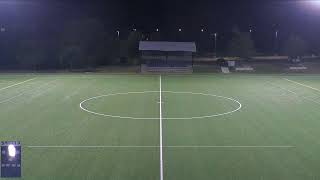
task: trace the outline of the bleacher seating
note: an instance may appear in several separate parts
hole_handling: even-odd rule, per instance
[[[156,61],[154,60],[152,61],[147,61],[146,64],[148,67],[187,67],[193,65],[189,62],[185,61],[166,61],[160,60]]]

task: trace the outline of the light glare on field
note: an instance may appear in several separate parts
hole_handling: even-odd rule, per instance
[[[9,145],[8,148],[8,152],[10,157],[15,157],[16,155],[16,149],[14,145]]]

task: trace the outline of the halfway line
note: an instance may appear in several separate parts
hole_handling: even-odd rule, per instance
[[[162,132],[163,134],[162,129],[162,77],[160,74],[159,81],[159,85],[160,83],[159,87],[160,91],[159,89],[159,98],[160,96],[159,101],[160,99],[159,108],[160,113],[159,117],[160,117],[159,119],[160,123],[159,127],[160,125],[160,180],[163,180],[163,141]]]

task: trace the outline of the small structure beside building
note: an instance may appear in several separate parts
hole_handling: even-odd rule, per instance
[[[149,41],[141,41],[139,45],[139,49],[141,52],[142,66],[141,71],[144,72],[193,72],[193,55],[196,51],[196,46],[195,42],[171,42]]]

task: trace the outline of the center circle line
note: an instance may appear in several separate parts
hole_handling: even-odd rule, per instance
[[[222,96],[211,94],[204,93],[186,92],[166,91],[162,91],[162,93],[183,94],[201,95],[206,96],[216,97],[229,100],[235,102],[239,106],[235,109],[227,112],[203,116],[189,117],[172,117],[174,118],[166,117],[162,118],[162,119],[167,120],[186,120],[199,119],[203,119],[222,116],[234,113],[238,111],[242,108],[242,104],[237,100],[229,97]],[[140,92],[135,92],[117,93],[102,95],[92,97],[82,101],[79,105],[82,110],[91,114],[107,117],[124,119],[143,120],[156,120],[160,118],[158,117],[143,118],[138,117],[122,116],[107,114],[95,112],[90,110],[85,107],[84,106],[85,103],[91,100],[96,99],[103,97],[114,96],[121,95],[136,94],[157,93],[161,92],[159,91],[142,91]]]

